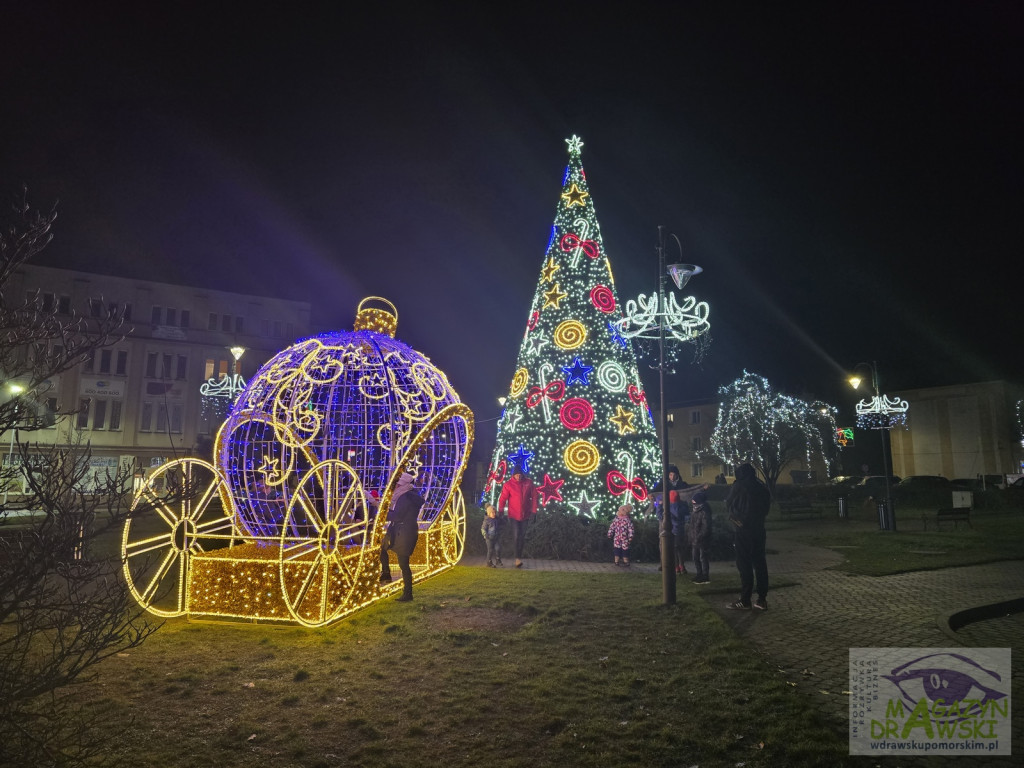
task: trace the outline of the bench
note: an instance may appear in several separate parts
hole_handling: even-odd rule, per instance
[[[799,500],[781,500],[777,502],[780,514],[784,518],[805,515],[815,515],[820,517],[827,506],[819,502],[810,502]]]
[[[970,519],[970,508],[945,508],[937,510],[934,517],[937,530],[941,530],[941,524],[944,522],[953,522],[955,531],[957,528],[958,522],[963,521],[967,523],[969,527],[973,528]],[[931,516],[927,512],[922,515],[925,531],[928,527],[928,521]]]

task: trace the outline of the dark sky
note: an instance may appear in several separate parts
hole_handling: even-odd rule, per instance
[[[894,3],[620,3],[603,12],[595,4],[381,3],[360,11],[322,10],[298,2],[260,11],[252,3],[8,4],[0,11],[0,195],[29,184],[31,200],[45,208],[59,198],[57,234],[41,263],[312,301],[318,330],[350,327],[356,302],[367,294],[383,294],[399,306],[399,337],[434,359],[483,422],[498,415],[495,397],[506,393],[556,209],[570,134],[584,138],[583,160],[621,301],[655,288],[657,225],[679,235],[684,259],[705,267],[689,290],[711,303],[712,344],[701,366],[686,365],[669,381],[673,399],[703,397],[750,369],[792,394],[821,397],[852,411],[841,371],[863,360],[878,360],[884,390],[1024,376],[1020,294],[1024,213],[1021,134],[1024,4],[938,1]]]

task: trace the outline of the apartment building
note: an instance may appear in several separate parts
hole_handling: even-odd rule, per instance
[[[42,445],[90,443],[92,472],[101,476],[108,469],[128,460],[153,469],[166,461],[188,455],[211,458],[212,441],[226,411],[236,374],[247,380],[276,352],[310,333],[310,303],[24,264],[7,282],[8,302],[22,296],[61,316],[101,316],[111,310],[124,313],[126,338],[100,351],[75,370],[67,371],[35,395],[40,405],[54,411],[75,410],[74,416],[58,418],[53,426],[21,437]],[[4,462],[11,462],[10,443],[6,444]]]

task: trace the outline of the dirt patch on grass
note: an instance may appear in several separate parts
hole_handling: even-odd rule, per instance
[[[509,611],[495,608],[459,606],[446,606],[430,613],[425,617],[431,630],[440,631],[490,631],[501,632],[518,630],[529,621],[529,617]]]

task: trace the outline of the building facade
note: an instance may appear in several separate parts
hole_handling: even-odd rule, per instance
[[[967,478],[972,479],[982,475],[1004,475],[1024,472],[1024,450],[1022,446],[1019,408],[1024,392],[1002,380],[902,391],[898,395],[908,402],[907,429],[894,428],[891,432],[891,444],[893,473],[902,477],[913,475],[941,475],[948,479]]]
[[[192,455],[211,460],[213,440],[225,414],[236,373],[245,380],[278,351],[310,333],[310,305],[306,303],[25,264],[7,282],[11,302],[20,296],[70,321],[75,316],[97,317],[112,311],[124,314],[123,340],[99,350],[82,365],[46,383],[45,390],[29,394],[42,406],[56,412],[74,411],[73,415],[58,417],[52,427],[22,435],[22,441],[43,445],[90,445],[90,473],[99,477],[120,463],[131,462],[147,471],[171,459]],[[5,463],[15,460],[8,444]],[[199,389],[209,382],[206,391],[222,394],[203,395]],[[232,347],[243,351],[236,360]]]

